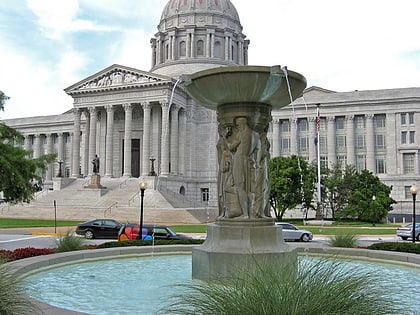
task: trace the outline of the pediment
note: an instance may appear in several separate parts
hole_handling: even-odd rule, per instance
[[[115,64],[65,89],[65,93],[69,94],[92,91],[102,89],[122,88],[147,84],[153,84],[170,81],[172,78],[140,70]]]
[[[334,91],[325,89],[317,86],[312,86],[308,88],[303,91],[305,97],[310,96],[308,97],[317,96],[322,96],[326,94],[335,93]]]

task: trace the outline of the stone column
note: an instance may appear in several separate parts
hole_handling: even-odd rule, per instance
[[[298,137],[297,128],[297,120],[298,119],[295,118],[291,119],[291,124],[290,148],[290,155],[297,155],[298,153],[297,147],[298,141],[297,142]]]
[[[328,160],[328,164],[329,168],[333,168],[332,167],[336,162],[336,142],[335,121],[335,117],[333,116],[328,116],[327,118],[326,116],[327,124],[327,144]]]
[[[191,33],[187,33],[186,46],[186,56],[187,58],[191,57],[191,48],[192,50],[191,41]]]
[[[374,173],[375,173],[375,150],[374,131],[374,127],[373,122],[374,116],[373,114],[370,114],[366,115],[366,169]]]
[[[106,138],[106,147],[105,168],[106,166],[105,172],[105,176],[108,177],[113,177],[113,146],[114,124],[114,106],[110,105],[105,106],[105,107],[107,114]]]
[[[50,133],[46,135],[47,143],[47,154],[53,154],[53,138],[51,133]],[[46,180],[52,180],[52,179],[54,175],[53,173],[54,169],[54,161],[53,163],[49,163],[47,167],[46,178]]]
[[[211,58],[211,34],[208,32],[206,35],[206,52],[205,57],[207,58]]]
[[[31,146],[32,141],[31,136],[28,134],[25,135],[24,150],[25,150],[29,152],[31,151],[31,150],[32,144]]]
[[[143,147],[142,164],[142,170],[141,172],[142,176],[146,176],[149,174],[150,170],[150,160],[149,160],[151,155],[150,148],[150,140],[151,122],[150,118],[151,110],[151,106],[149,102],[143,102],[141,105],[143,109],[143,139],[142,143]]]
[[[38,158],[42,155],[40,153],[41,145],[41,135],[39,134],[35,134],[34,137],[33,158]]]
[[[191,57],[194,58],[196,56],[195,51],[195,46],[196,48],[195,42],[195,38],[194,33],[191,33]]]
[[[125,118],[124,139],[124,167],[123,176],[131,177],[131,154],[132,148],[131,144],[132,136],[132,108],[131,104],[127,103],[122,105],[125,111]]]
[[[313,161],[317,161],[317,145],[315,144],[316,132],[316,117],[310,117],[308,118],[309,138],[309,144],[308,150],[309,158],[309,162]]]
[[[346,116],[346,136],[347,156],[347,165],[351,165],[355,166],[356,164],[355,147],[355,143],[354,122],[354,115],[350,115]]]
[[[273,157],[279,157],[280,155],[280,125],[278,119],[273,119],[272,123],[273,129],[273,147],[272,151]]]
[[[179,141],[178,139],[179,145],[179,149],[178,153],[180,153],[180,156],[184,157],[185,147],[186,147],[187,129],[187,116],[185,110],[181,110],[179,113]],[[184,176],[185,172],[185,159],[180,159],[179,168],[179,174]]]
[[[397,152],[398,154],[397,146],[395,141],[390,141],[389,139],[389,135],[396,135],[396,118],[395,114],[387,113],[386,116],[386,128],[387,130],[385,142],[386,144],[386,173],[389,175],[397,174]]]
[[[84,160],[83,158],[82,172],[85,176],[89,174],[90,173],[89,169],[90,164],[89,155],[89,149],[90,129],[90,115],[88,111],[84,111],[85,117],[86,117],[85,121],[85,125],[84,142],[83,154]]]
[[[151,62],[153,68],[156,64],[157,53],[156,48],[156,39],[151,39],[150,44],[151,42],[152,53],[152,57]]]
[[[57,133],[58,141],[57,158],[59,160],[65,161],[64,160],[64,138],[63,133]],[[63,163],[63,169],[65,164],[66,163]]]
[[[73,110],[74,118],[73,135],[72,158],[71,177],[79,177],[80,173],[80,143],[81,121],[81,113],[79,109],[78,108],[74,108]]]
[[[170,105],[168,101],[161,101],[160,103],[162,110],[162,126],[161,155],[161,166],[160,168],[161,172],[160,176],[168,176],[169,174],[169,131],[170,133],[169,124],[169,113]]]
[[[229,60],[229,38],[226,34],[225,39],[225,60]]]
[[[88,174],[91,175],[93,174],[93,169],[90,165],[91,161],[95,158],[96,152],[96,131],[97,113],[96,108],[92,106],[93,107],[89,107],[90,119],[89,141],[89,146],[88,165]]]
[[[178,165],[179,161],[179,141],[178,143],[179,135],[179,131],[178,116],[180,108],[181,107],[172,105],[171,112],[171,120],[170,145],[171,149],[170,158],[170,162],[171,168],[170,170],[171,174],[178,174],[179,169]]]

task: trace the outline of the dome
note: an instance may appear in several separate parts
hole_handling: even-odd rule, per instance
[[[152,51],[152,72],[174,77],[214,67],[223,66],[246,65],[249,41],[242,32],[242,27],[237,10],[230,0],[169,0],[162,12],[161,19],[158,26],[158,33],[151,39]]]
[[[206,14],[211,14],[223,16],[228,18],[236,22],[239,22],[239,16],[236,9],[233,5],[229,0],[170,0],[165,7],[162,13],[161,17],[161,21],[169,19],[174,16],[178,16],[203,13]]]

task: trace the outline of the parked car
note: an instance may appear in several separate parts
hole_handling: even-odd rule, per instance
[[[183,234],[179,234],[170,229],[168,226],[162,225],[146,225],[148,224],[142,226],[142,239],[145,240],[159,239],[172,240],[181,240],[192,239],[192,237]],[[139,224],[124,224],[120,229],[118,235],[118,239],[119,241],[139,239],[139,231],[140,227]]]
[[[413,224],[412,224],[405,225],[407,226],[397,228],[396,235],[399,237],[403,240],[412,239],[413,231]],[[415,230],[415,239],[418,241],[420,241],[420,223],[416,223]]]
[[[115,220],[111,219],[96,219],[94,220],[88,221],[77,225],[76,229],[75,234],[83,236],[87,239],[101,238],[110,239],[117,239],[119,231],[122,225],[122,224]]]
[[[276,222],[275,224],[282,227],[283,233],[283,237],[285,241],[299,241],[308,242],[312,240],[313,238],[313,234],[309,231],[301,229],[292,224],[283,222]]]

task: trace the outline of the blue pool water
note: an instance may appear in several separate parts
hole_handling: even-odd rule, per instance
[[[25,279],[25,285],[30,296],[43,302],[59,307],[87,313],[94,315],[119,314],[140,314],[144,315],[153,314],[167,301],[167,297],[174,293],[174,285],[191,282],[191,255],[176,255],[174,256],[160,256],[122,259],[75,264],[38,273]],[[375,270],[388,285],[389,291],[398,303],[409,305],[414,314],[420,311],[420,270],[399,266],[356,261],[348,262],[348,264],[356,264],[362,270],[370,271]]]

